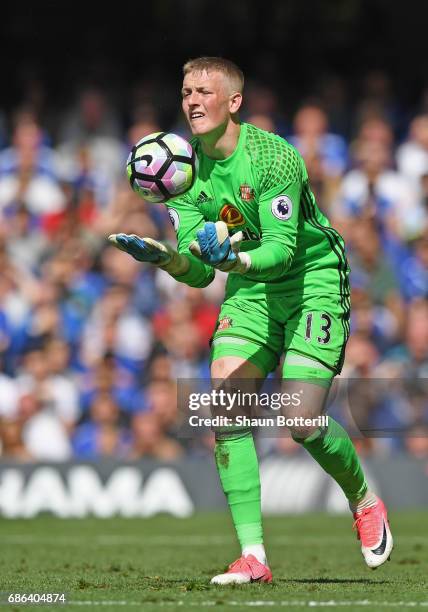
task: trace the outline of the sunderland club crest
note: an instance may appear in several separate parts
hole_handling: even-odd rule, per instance
[[[239,195],[242,200],[247,201],[251,201],[255,198],[255,193],[254,189],[247,184],[244,184],[240,186],[239,191]]]

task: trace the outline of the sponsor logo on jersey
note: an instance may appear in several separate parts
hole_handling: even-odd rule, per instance
[[[221,209],[219,215],[219,219],[225,222],[228,227],[232,228],[240,226],[245,224],[245,220],[241,212],[237,208],[230,204],[225,204]]]
[[[227,316],[219,320],[217,329],[218,331],[222,331],[230,328],[231,327],[232,327],[233,322],[231,318]]]
[[[205,203],[214,199],[203,191],[201,191],[196,200],[196,203],[197,205]]]
[[[281,195],[272,200],[271,210],[273,215],[280,220],[285,221],[291,217],[292,213],[292,202],[290,198],[286,195]]]
[[[168,214],[175,231],[177,232],[179,228],[180,224],[180,220],[179,215],[176,209],[172,208],[171,208],[169,209],[168,210]]]
[[[250,201],[254,200],[255,195],[255,191],[251,186],[247,184],[244,184],[240,186],[239,191],[239,195],[242,200],[246,201]]]

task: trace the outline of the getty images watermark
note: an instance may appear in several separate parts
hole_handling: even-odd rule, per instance
[[[297,409],[301,404],[303,390],[292,393],[282,393],[244,392],[240,390],[227,391],[223,389],[213,389],[209,392],[197,393],[190,393],[188,397],[188,410],[195,412],[203,409],[210,408],[211,416],[196,414],[191,414],[187,420],[191,427],[203,427],[220,428],[236,426],[243,427],[309,427],[324,428],[328,426],[328,415],[323,415],[312,418],[307,418],[300,416],[288,416],[278,413],[272,416],[261,416],[260,411],[274,411],[278,412],[284,409]],[[251,411],[251,415],[245,413],[249,410]]]
[[[203,439],[210,429],[229,427],[255,427],[259,438],[288,437],[293,430],[305,428],[325,430],[329,423],[327,412],[344,427],[343,436],[349,435],[353,438],[402,438],[405,445],[415,449],[420,439],[428,439],[428,419],[422,408],[428,405],[428,376],[420,377],[396,376],[395,369],[383,378],[336,378],[329,390],[321,386],[317,378],[283,380],[272,377],[265,380],[253,379],[236,379],[180,378],[177,385],[177,436],[184,438]],[[314,416],[313,408],[322,405],[321,416]]]

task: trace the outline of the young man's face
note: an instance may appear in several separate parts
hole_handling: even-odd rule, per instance
[[[220,72],[216,71],[208,72],[204,71],[188,73],[184,78],[182,90],[182,108],[188,122],[193,135],[197,135],[202,136],[210,133],[228,122],[231,112],[236,112],[235,107],[236,102],[232,101],[234,96],[230,94],[227,78]]]

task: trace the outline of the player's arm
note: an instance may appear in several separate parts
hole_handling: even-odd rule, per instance
[[[211,283],[215,275],[215,270],[193,255],[189,248],[190,245],[198,231],[204,227],[205,219],[196,205],[191,201],[189,197],[184,197],[169,201],[167,204],[169,216],[176,232],[177,238],[177,250],[180,258],[185,264],[179,273],[175,273],[169,272],[177,281],[185,283],[190,286],[200,288],[205,287]]]
[[[257,281],[271,281],[281,278],[289,269],[295,252],[299,211],[302,183],[300,181],[290,183],[277,189],[272,193],[264,195],[259,202],[259,214],[262,237],[260,246],[248,253],[251,263],[246,276]]]
[[[169,215],[177,234],[178,246],[178,251],[167,243],[160,242],[151,238],[125,234],[114,234],[109,237],[110,242],[139,261],[153,264],[166,271],[178,281],[193,287],[205,287],[213,280],[215,273],[214,269],[193,256],[189,249],[189,244],[196,233],[204,224],[204,219],[198,208],[189,200],[183,197],[167,203]]]
[[[284,143],[281,153],[275,152],[271,160],[260,173],[259,217],[262,236],[259,247],[248,252],[251,261],[248,271],[245,276],[257,281],[274,281],[283,277],[290,267],[296,250],[297,235],[300,216],[299,212],[304,182],[308,179],[304,161],[294,147]]]

